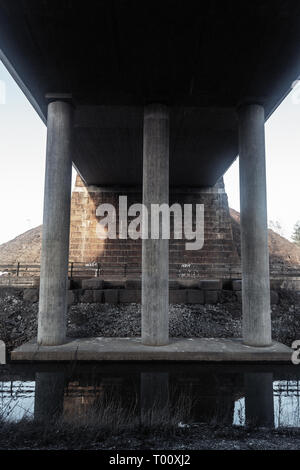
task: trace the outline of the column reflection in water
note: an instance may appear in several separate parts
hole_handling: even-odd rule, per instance
[[[65,381],[65,374],[62,372],[37,372],[35,377],[36,381],[35,394],[34,419],[38,421],[53,421],[59,418],[63,412]]]
[[[141,395],[140,399],[141,409],[141,424],[148,426],[152,426],[169,421],[170,416],[169,401],[169,374],[165,372],[154,373],[156,372],[146,373],[141,372],[141,382],[140,391]]]
[[[193,406],[191,419],[196,422],[231,424],[233,419],[234,409],[234,385],[223,375],[219,377],[211,374],[200,374],[198,382],[193,382]]]
[[[274,410],[273,387],[273,373],[257,372],[259,373],[245,373],[244,377],[245,391],[245,411],[246,425],[250,425],[268,427],[274,427]]]

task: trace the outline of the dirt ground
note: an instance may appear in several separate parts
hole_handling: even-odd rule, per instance
[[[76,428],[43,426],[33,423],[25,423],[21,425],[13,423],[6,425],[2,425],[0,431],[0,449],[17,449],[22,450],[31,449],[72,449],[81,450],[85,449],[118,450],[146,450],[151,449],[164,450],[300,450],[300,429],[291,429],[269,430],[264,428],[254,429],[235,427],[220,427],[205,425],[195,425],[189,428],[174,430],[151,430],[142,428],[129,432],[115,432],[99,429]]]

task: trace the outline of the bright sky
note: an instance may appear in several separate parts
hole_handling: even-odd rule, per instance
[[[296,86],[286,98],[268,120],[265,127],[266,141],[266,161],[267,183],[268,221],[279,222],[282,228],[282,235],[290,239],[295,224],[300,218],[300,100],[299,85]],[[239,167],[237,158],[225,175],[224,179],[230,207],[239,211]]]
[[[5,242],[30,229],[42,223],[46,136],[46,128],[26,98],[11,77],[0,61],[0,213],[1,217],[0,244]],[[300,217],[300,99],[295,99],[298,90],[296,87],[266,123],[267,182],[268,198],[268,219],[280,222],[285,236],[290,237],[295,223]],[[239,211],[239,186],[238,159],[225,174],[225,183],[230,206]]]

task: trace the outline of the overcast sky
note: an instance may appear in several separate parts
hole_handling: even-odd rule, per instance
[[[42,223],[44,174],[46,138],[46,128],[23,94],[0,61],[0,211],[1,219],[0,244],[5,242],[28,230]],[[268,198],[268,219],[279,222],[283,229],[285,236],[290,237],[295,223],[300,219],[300,108],[299,89],[295,88],[266,123],[267,184]],[[239,186],[238,159],[225,174],[225,183],[230,206],[239,211]]]

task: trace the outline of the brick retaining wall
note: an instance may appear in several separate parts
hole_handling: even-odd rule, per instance
[[[117,219],[117,239],[100,240],[97,236],[96,227],[100,218],[96,217],[96,209],[100,203],[112,203],[118,210],[118,201],[119,195],[128,195],[128,208],[132,203],[141,203],[141,192],[135,188],[111,189],[113,188],[86,187],[78,175],[72,195],[70,242],[70,261],[88,263],[99,262],[106,271],[110,268],[117,274],[123,275],[124,266],[126,262],[127,276],[137,277],[141,271],[141,240],[119,239],[118,234],[118,215]],[[170,257],[170,278],[188,274],[189,266],[194,263],[202,265],[206,277],[209,272],[219,271],[222,278],[222,273],[240,266],[240,261],[233,240],[227,197],[222,178],[214,187],[201,189],[189,188],[171,189],[170,198],[170,204],[178,202],[183,208],[183,204],[204,204],[204,245],[201,250],[187,251],[185,247],[186,240],[176,240],[172,238],[172,229],[169,249]]]

